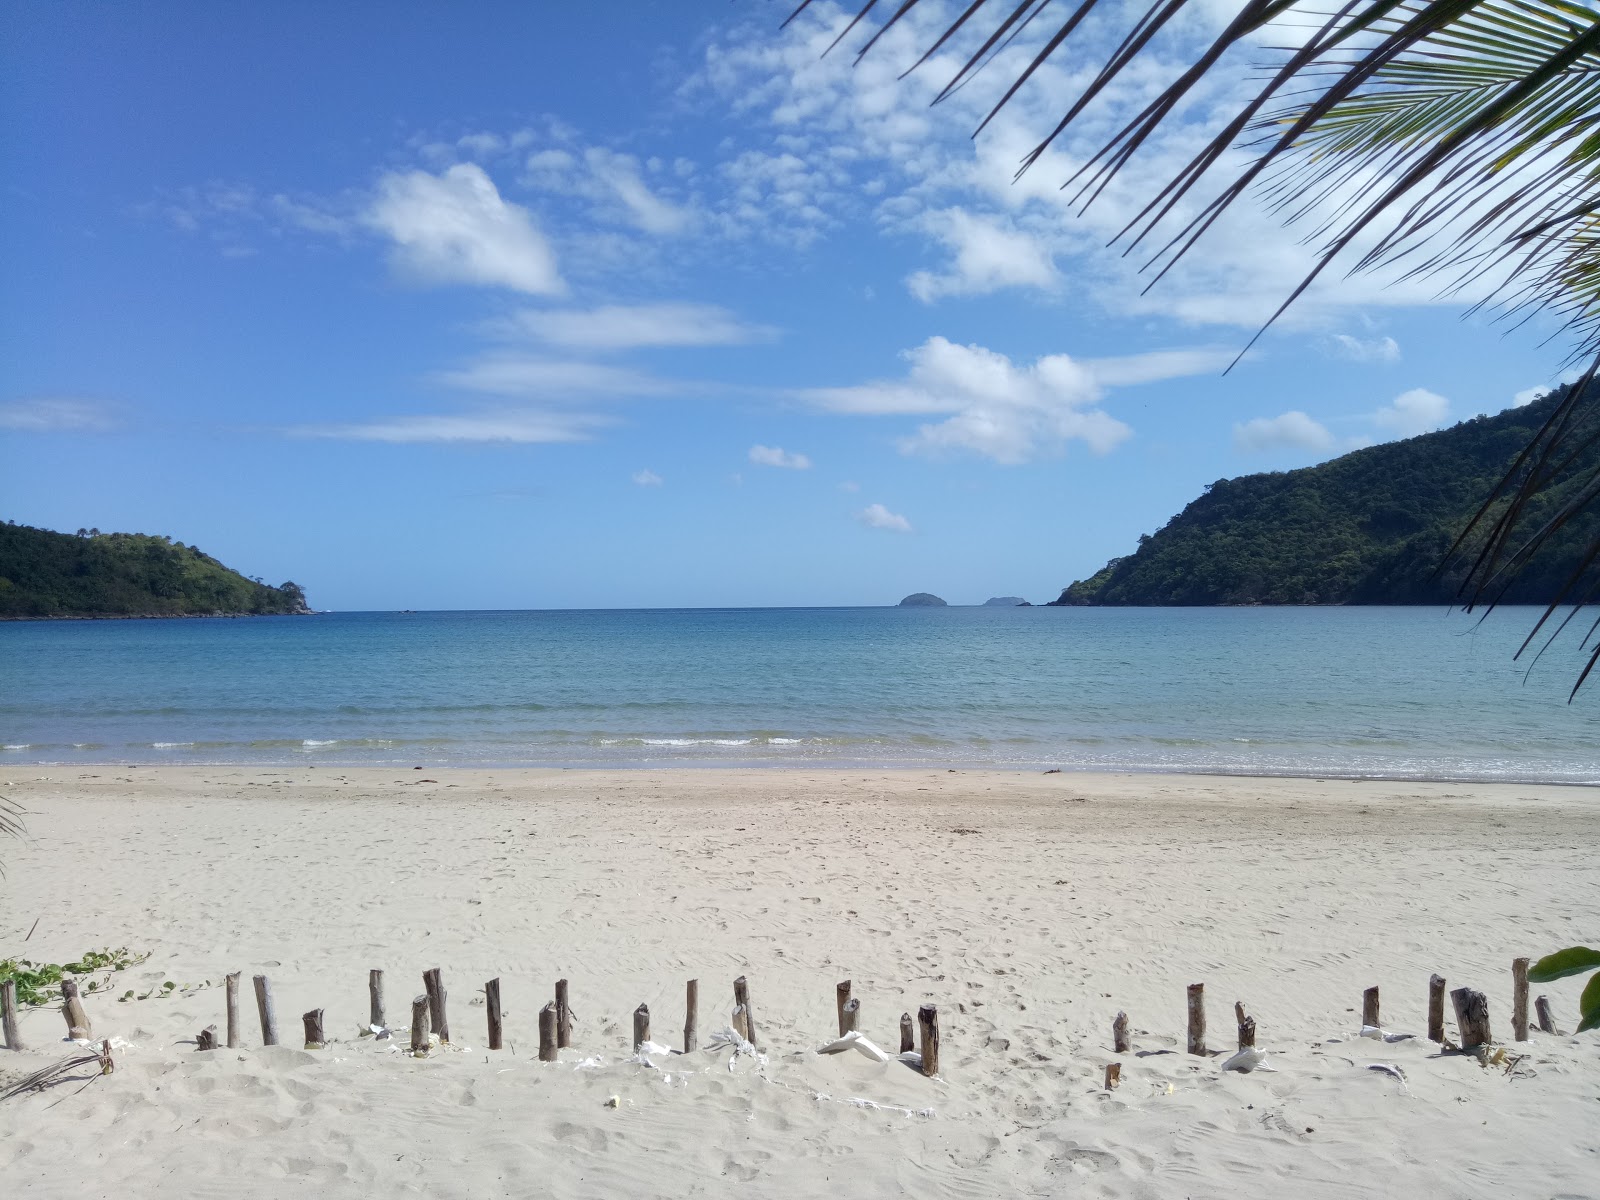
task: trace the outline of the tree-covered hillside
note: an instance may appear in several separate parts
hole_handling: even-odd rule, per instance
[[[157,536],[80,530],[75,536],[8,522],[0,525],[0,618],[53,617],[299,614],[308,611],[302,589],[291,581],[274,588],[236,573],[197,549]]]
[[[1156,534],[1143,537],[1135,554],[1113,560],[1094,576],[1067,587],[1055,604],[1138,605],[1338,604],[1425,604],[1450,602],[1469,563],[1454,561],[1441,577],[1432,577],[1447,549],[1556,404],[1555,393],[1525,407],[1467,421],[1447,430],[1358,450],[1312,468],[1219,480]],[[1505,602],[1546,603],[1558,592],[1600,529],[1600,513],[1591,511],[1559,532],[1505,595]],[[1569,477],[1545,492],[1518,527],[1532,532],[1579,480]]]

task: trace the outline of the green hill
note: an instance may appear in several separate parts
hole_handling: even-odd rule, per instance
[[[309,612],[302,589],[290,581],[275,588],[240,575],[195,548],[162,537],[139,534],[86,532],[71,535],[10,523],[0,525],[0,618],[98,617],[297,614]]]
[[[1559,400],[1554,393],[1530,405],[1460,423],[1450,429],[1355,451],[1314,467],[1217,481],[1158,532],[1141,537],[1135,554],[1113,560],[1091,578],[1070,584],[1053,605],[1449,604],[1466,570],[1465,563],[1455,563],[1438,579],[1432,576],[1449,546]],[[1600,512],[1592,508],[1558,534],[1505,595],[1505,602],[1546,603],[1554,596],[1600,531]],[[1560,497],[1583,482],[1571,474],[1542,496],[1518,527],[1535,530]]]

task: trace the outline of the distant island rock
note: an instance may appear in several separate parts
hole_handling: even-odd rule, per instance
[[[947,602],[941,598],[929,593],[919,592],[907,596],[898,603],[900,607],[942,607],[947,606]]]
[[[984,602],[984,606],[1003,607],[1030,606],[1029,602],[1023,598],[1014,596],[1003,596],[1001,597],[993,597]]]
[[[1070,584],[1053,605],[1219,606],[1224,605],[1447,605],[1453,601],[1477,545],[1438,570],[1451,544],[1562,398],[1563,388],[1530,404],[1462,422],[1446,430],[1356,450],[1314,467],[1218,480],[1155,534],[1141,536],[1135,553],[1112,560],[1092,577]],[[1593,510],[1554,533],[1534,562],[1495,597],[1502,603],[1547,603],[1582,564],[1585,551],[1600,531],[1600,511]],[[1569,467],[1537,502],[1528,531],[1564,497],[1584,485],[1583,470]],[[1590,563],[1572,594],[1579,595],[1600,584],[1600,564]]]
[[[73,535],[12,523],[0,524],[0,619],[61,619],[311,614],[301,587],[290,581],[274,587],[229,569],[196,548],[161,536],[81,530]]]

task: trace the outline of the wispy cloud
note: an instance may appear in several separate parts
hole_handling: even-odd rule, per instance
[[[807,389],[797,393],[802,400],[826,411],[867,415],[951,414],[945,421],[923,425],[899,444],[905,453],[928,455],[963,449],[1005,464],[1020,463],[1076,438],[1098,453],[1106,453],[1132,433],[1127,426],[1095,406],[1102,392],[1090,371],[1066,355],[1046,356],[1024,365],[982,346],[956,344],[937,336],[903,355],[911,365],[905,378],[844,387]]]
[[[1233,438],[1236,448],[1246,452],[1268,452],[1286,449],[1327,450],[1334,446],[1335,439],[1328,429],[1302,411],[1292,410],[1272,418],[1258,418],[1234,425]]]
[[[921,225],[938,241],[949,249],[954,257],[944,271],[917,270],[906,279],[907,288],[916,299],[929,303],[946,296],[982,295],[1008,288],[1054,290],[1060,281],[1050,251],[1030,234],[1006,226],[1000,219],[976,217],[959,207],[923,215]]]
[[[491,178],[478,165],[462,162],[437,175],[420,170],[386,175],[380,182],[377,196],[365,217],[370,226],[393,240],[392,262],[399,271],[422,282],[473,284],[508,288],[532,294],[551,295],[565,291],[553,252],[527,209],[503,199]]]
[[[92,433],[110,431],[121,423],[112,405],[92,400],[52,397],[31,397],[0,403],[0,429],[37,433],[62,432]]]
[[[1360,363],[1391,363],[1399,361],[1401,355],[1399,343],[1391,336],[1363,339],[1347,334],[1337,333],[1328,337],[1329,350],[1337,357]]]
[[[873,503],[855,514],[857,520],[871,528],[906,534],[913,533],[913,527],[905,516],[891,511],[880,503]]]
[[[363,422],[297,426],[287,431],[293,436],[403,444],[439,443],[444,444],[489,443],[520,444],[568,443],[587,440],[595,429],[609,423],[608,418],[595,414],[531,408],[481,410],[451,414],[420,414],[385,417]]]
[[[812,468],[811,460],[805,454],[788,452],[780,448],[758,444],[751,447],[748,453],[748,460],[754,464],[778,468],[796,470],[806,470]]]
[[[448,387],[507,396],[556,401],[595,397],[618,397],[660,395],[680,390],[683,385],[638,370],[601,363],[498,354],[484,356],[462,367],[436,372],[432,377],[435,382]]]
[[[631,477],[633,483],[642,487],[660,487],[664,482],[663,478],[652,470],[642,469],[633,473]]]
[[[575,351],[616,351],[639,348],[725,346],[770,340],[777,332],[768,327],[745,323],[728,310],[717,305],[683,302],[634,305],[609,305],[583,310],[524,310],[489,324],[489,333],[503,337],[526,337]]]

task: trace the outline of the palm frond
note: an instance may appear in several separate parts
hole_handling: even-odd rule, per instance
[[[0,795],[0,835],[20,838],[24,835],[25,829],[23,815],[26,811],[22,806]],[[0,877],[4,876],[4,864],[0,861]]]
[[[0,1090],[0,1103],[31,1093],[40,1092],[63,1083],[85,1079],[84,1087],[98,1078],[115,1071],[110,1041],[102,1041],[100,1050],[94,1053],[76,1055],[65,1058],[29,1074]],[[86,1078],[76,1073],[81,1069],[92,1065],[97,1069]]]

